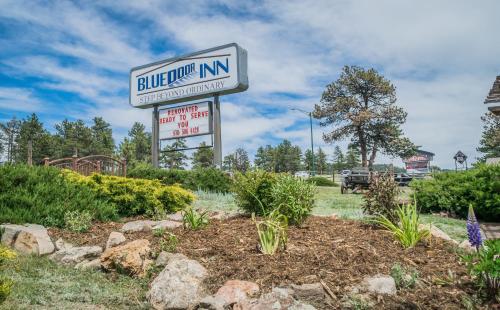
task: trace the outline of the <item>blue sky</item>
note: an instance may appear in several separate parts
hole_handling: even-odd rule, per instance
[[[322,1],[318,0],[282,1],[84,1],[80,2],[52,1],[0,1],[0,121],[36,112],[49,129],[65,118],[89,121],[95,116],[102,116],[112,124],[116,142],[123,138],[134,121],[139,121],[151,127],[151,111],[135,109],[128,105],[128,72],[132,67],[178,55],[236,41],[248,51],[250,89],[244,93],[222,97],[222,134],[224,155],[240,146],[253,153],[258,146],[277,143],[285,138],[305,148],[309,146],[308,119],[290,108],[311,110],[318,101],[325,86],[337,78],[343,65],[357,65],[376,68],[397,86],[398,104],[404,107],[409,114],[404,130],[406,135],[424,149],[436,153],[435,164],[449,168],[453,166],[452,156],[459,149],[472,158],[479,156],[476,151],[482,128],[480,117],[486,110],[482,103],[496,75],[500,74],[499,1]],[[315,122],[314,130],[315,144],[321,146],[331,155],[334,146],[323,143],[321,134],[329,128],[322,128]],[[378,161],[402,165],[401,160],[381,156]],[[338,142],[344,149],[348,141]]]

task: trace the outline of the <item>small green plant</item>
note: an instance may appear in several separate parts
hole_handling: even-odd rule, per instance
[[[304,180],[288,174],[282,174],[277,177],[277,180],[271,189],[272,205],[274,206],[273,210],[278,210],[279,213],[285,216],[290,224],[297,225],[301,225],[310,214],[314,205],[314,197],[316,189],[314,184],[311,184]]]
[[[392,174],[386,173],[372,179],[374,180],[370,183],[369,189],[365,194],[365,203],[363,206],[363,212],[369,215],[379,216],[383,216],[388,219],[393,223],[397,223],[398,219],[397,212],[398,204],[399,186],[394,180]]]
[[[500,239],[493,239],[489,240],[485,240],[483,244],[476,252],[462,256],[462,260],[464,261],[469,273],[476,282],[478,287],[485,292],[490,299],[500,302]]]
[[[287,242],[287,229],[288,225],[286,217],[277,211],[273,211],[265,218],[261,221],[257,221],[254,214],[252,215],[252,219],[256,226],[259,239],[259,248],[262,253],[268,255],[272,255],[276,253],[279,249],[285,249]]]
[[[207,211],[202,212],[200,213],[195,210],[191,207],[190,207],[185,210],[184,210],[182,214],[183,216],[183,224],[184,228],[188,228],[193,230],[197,230],[202,228],[206,226],[208,223],[208,216]]]
[[[394,280],[398,289],[414,288],[418,280],[419,274],[417,270],[413,269],[406,268],[397,263],[391,268],[390,274]]]
[[[168,232],[168,233],[163,235],[163,237],[159,242],[160,251],[173,252],[175,252],[176,249],[179,241],[176,235],[172,233]]]
[[[391,232],[399,243],[405,248],[409,248],[413,247],[421,240],[429,237],[430,233],[428,230],[423,229],[419,229],[419,215],[415,204],[407,204],[396,208],[397,224],[394,224],[390,219],[383,215],[379,216],[372,220],[375,223],[380,225]]]
[[[276,174],[260,170],[251,170],[243,174],[239,172],[235,173],[234,181],[232,190],[235,195],[236,202],[239,208],[250,214],[254,213],[259,216],[265,216],[271,212],[274,208],[272,194],[272,188],[276,182],[277,176]]]
[[[153,229],[153,235],[156,237],[161,237],[165,234],[166,230],[165,228],[161,227],[159,228]]]
[[[338,186],[338,184],[331,180],[324,177],[318,176],[313,176],[315,177],[310,177],[305,180],[308,181],[306,182],[315,184],[317,186],[322,186],[333,187]]]
[[[0,304],[2,304],[10,293],[13,282],[12,280],[0,274]],[[16,257],[16,253],[6,247],[0,245],[0,272],[3,269],[6,262],[12,260]]]
[[[64,219],[65,223],[65,227],[70,230],[76,232],[83,232],[88,231],[92,224],[92,219],[93,217],[91,213],[85,210],[81,211],[75,211],[70,211],[65,214]]]

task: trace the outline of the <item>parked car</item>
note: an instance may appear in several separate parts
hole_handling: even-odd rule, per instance
[[[346,176],[342,175],[341,194],[347,194],[350,188],[353,192],[359,189],[366,189],[369,187],[371,179],[371,175],[368,169],[363,167],[359,167],[352,170],[345,170],[349,172]]]
[[[395,173],[394,176],[394,181],[400,186],[408,186],[409,184],[413,179],[412,177],[405,173]]]

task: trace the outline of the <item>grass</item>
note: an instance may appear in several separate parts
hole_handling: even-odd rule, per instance
[[[5,274],[14,281],[12,292],[0,309],[112,309],[150,309],[145,300],[146,282],[121,275],[113,276],[113,280],[107,275],[98,271],[80,270],[55,264],[46,257],[20,256],[13,262],[12,268],[5,269]]]

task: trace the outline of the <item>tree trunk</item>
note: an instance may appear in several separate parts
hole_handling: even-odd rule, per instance
[[[377,148],[374,146],[371,153],[368,165],[369,168],[371,169],[373,166],[375,158],[376,158]]]
[[[362,130],[359,126],[358,128],[358,137],[360,146],[361,160],[362,167],[367,167],[367,150],[365,138]]]

